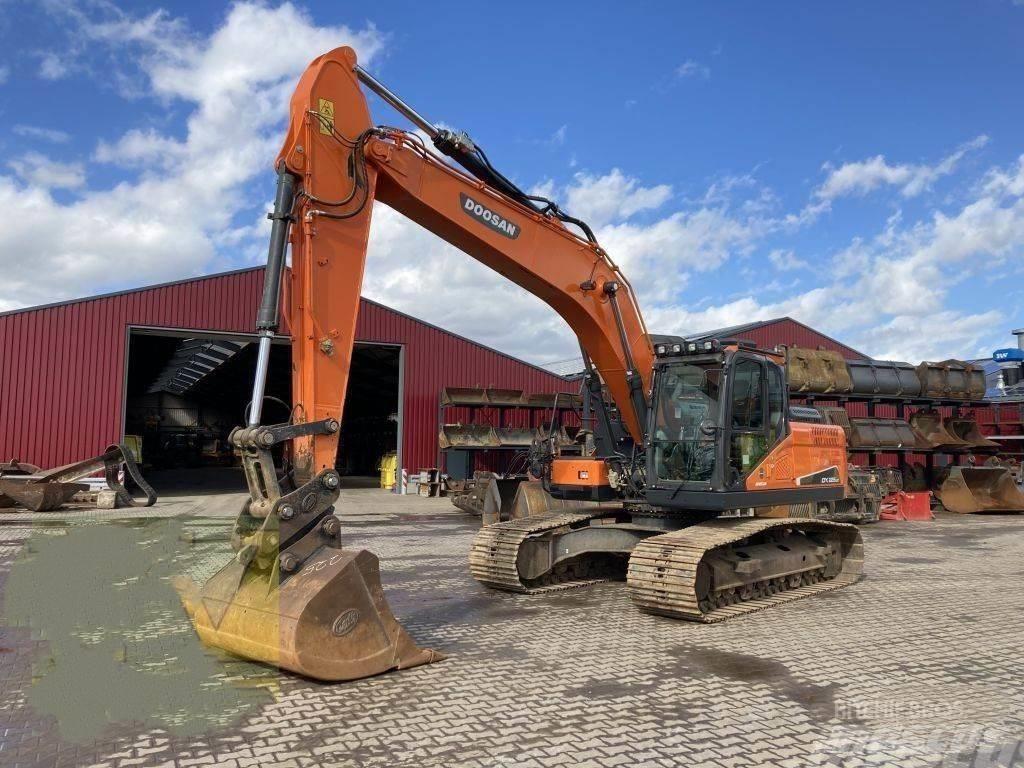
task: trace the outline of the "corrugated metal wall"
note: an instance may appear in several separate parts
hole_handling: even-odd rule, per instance
[[[98,453],[121,435],[127,330],[130,325],[239,333],[251,332],[262,287],[262,269],[257,268],[0,315],[0,462],[15,458],[47,467],[60,465]],[[360,309],[356,336],[359,341],[402,344],[405,348],[403,464],[413,470],[436,464],[438,396],[443,385],[511,387],[539,392],[574,391],[578,388],[551,374],[364,299]]]

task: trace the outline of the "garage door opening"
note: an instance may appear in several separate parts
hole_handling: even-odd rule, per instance
[[[175,495],[244,491],[245,484],[239,461],[227,440],[230,431],[244,422],[250,398],[256,355],[256,338],[250,335],[206,334],[150,329],[131,329],[128,348],[124,433],[141,437],[143,462],[148,478],[160,494]],[[345,487],[379,486],[379,462],[385,454],[398,450],[399,426],[400,346],[358,345],[354,351],[338,463]],[[281,339],[272,350],[262,422],[279,423],[288,420],[291,407],[291,357],[288,339]]]

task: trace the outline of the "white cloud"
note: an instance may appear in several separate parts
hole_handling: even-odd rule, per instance
[[[987,144],[989,137],[981,135],[962,146],[935,165],[917,164],[889,164],[882,154],[863,161],[847,163],[837,168],[827,164],[822,168],[830,173],[825,181],[815,192],[816,197],[822,200],[831,200],[848,195],[864,195],[882,186],[897,186],[904,197],[914,197],[928,189],[936,180],[953,172],[958,164],[968,152],[981,148]]]
[[[789,315],[826,332],[875,357],[909,360],[985,356],[1002,335],[1016,308],[997,302],[994,308],[958,309],[959,296],[970,279],[983,277],[1001,264],[1019,264],[1024,258],[1024,157],[1011,167],[989,171],[975,198],[951,214],[936,212],[927,220],[905,224],[897,214],[890,218],[883,230],[871,240],[858,239],[835,256],[831,279],[813,289],[777,302],[764,302],[752,294],[693,313],[681,307],[660,307],[648,320],[650,327],[682,333]]]
[[[642,187],[638,179],[626,176],[617,167],[610,172],[599,177],[584,173],[576,174],[573,181],[564,191],[567,208],[574,216],[586,220],[593,226],[600,226],[609,222],[621,220],[640,212],[659,208],[671,198],[672,192],[671,186],[663,184],[650,187]]]
[[[774,249],[768,255],[768,259],[777,270],[782,271],[790,271],[809,268],[810,264],[805,260],[798,258],[792,250],[786,249]]]
[[[96,147],[95,159],[137,168],[137,175],[106,189],[83,189],[76,174],[81,164],[57,165],[41,157],[20,161],[15,175],[0,175],[0,205],[6,212],[6,225],[0,229],[0,262],[5,278],[0,284],[0,303],[8,307],[82,295],[114,285],[135,285],[194,274],[236,262],[237,254],[256,250],[252,238],[263,236],[256,227],[236,226],[237,216],[253,216],[264,204],[265,186],[254,196],[250,189],[257,178],[267,178],[281,140],[289,95],[313,53],[350,43],[366,63],[382,49],[383,36],[373,28],[320,27],[290,3],[274,8],[258,3],[237,3],[208,38],[198,38],[177,21],[159,13],[139,20],[111,10],[98,22],[74,5],[73,29],[94,46],[108,46],[115,56],[130,42],[134,53],[121,59],[139,64],[139,73],[125,76],[144,84],[148,95],[189,109],[186,132],[180,136],[132,129]],[[64,203],[49,192],[59,186],[78,188],[74,201]],[[61,280],[39,281],[39,274],[59,275]]]
[[[80,163],[65,163],[53,160],[37,152],[27,152],[7,164],[26,184],[43,190],[58,189],[74,190],[83,187],[86,179],[84,166]]]
[[[94,161],[129,167],[147,167],[172,168],[187,158],[189,148],[187,143],[162,134],[152,129],[144,131],[136,129],[131,129],[114,142],[100,141],[93,155]]]
[[[710,68],[692,59],[688,59],[676,68],[676,75],[680,78],[693,78],[708,79],[711,73]]]
[[[37,139],[57,144],[61,144],[65,143],[70,139],[70,135],[66,132],[61,130],[51,128],[21,124],[17,124],[11,129],[14,134],[28,138]]]
[[[39,68],[39,75],[42,79],[53,81],[61,79],[68,74],[69,68],[66,62],[56,54],[52,53],[46,53],[41,58]]]
[[[567,136],[568,126],[564,123],[548,138],[548,143],[553,146],[561,146],[565,144]]]
[[[8,81],[10,74],[10,70],[9,66],[4,65],[0,65],[0,85],[4,84]]]

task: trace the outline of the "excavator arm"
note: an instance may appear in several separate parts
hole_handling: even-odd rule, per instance
[[[395,129],[372,127],[360,77],[380,86],[358,68],[353,50],[341,47],[316,59],[305,72],[292,98],[289,132],[277,162],[285,184],[295,184],[296,196],[292,212],[291,326],[293,337],[293,394],[298,417],[312,421],[341,420],[374,200],[383,202],[546,302],[569,324],[621,411],[624,424],[636,443],[641,443],[654,354],[632,288],[612,259],[598,246],[554,217],[447,163],[429,150],[419,135]],[[302,439],[296,447],[295,463],[300,478],[334,466],[339,433],[331,432]],[[436,138],[440,132],[420,117],[419,122]]]

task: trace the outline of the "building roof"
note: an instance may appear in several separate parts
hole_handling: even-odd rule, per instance
[[[255,266],[204,275],[99,294],[0,312],[0,318],[20,314],[91,302],[153,290],[223,278],[229,276],[264,271],[264,266]],[[465,343],[496,354],[515,362],[555,377],[567,378],[552,371],[461,335],[375,301],[361,296],[361,302],[373,305],[394,314],[408,319]]]
[[[699,332],[694,334],[687,334],[686,339],[692,341],[699,341],[711,339],[741,338],[746,334],[784,324],[791,324],[798,326],[806,332],[822,338],[834,345],[850,352],[856,357],[869,359],[869,356],[823,333],[819,330],[811,327],[789,316],[752,322]]]

